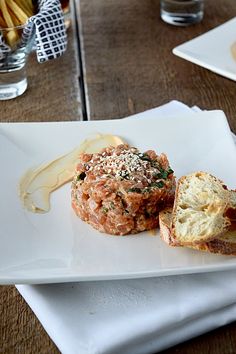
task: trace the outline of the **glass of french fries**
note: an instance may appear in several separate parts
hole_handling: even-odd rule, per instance
[[[26,90],[27,86],[26,65],[29,53],[32,49],[34,42],[34,30],[32,30],[28,36],[22,36],[29,17],[33,16],[36,12],[36,8],[32,0],[0,0],[0,100],[4,100],[14,98],[22,94]]]

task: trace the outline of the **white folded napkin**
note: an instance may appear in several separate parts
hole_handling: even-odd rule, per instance
[[[125,354],[154,353],[228,323],[236,319],[236,282],[235,271],[173,276],[143,279],[103,281],[45,285],[18,285],[17,289],[25,299],[59,349],[64,354]],[[168,104],[156,109],[156,115],[165,115],[189,111],[188,107],[178,101],[173,101]]]

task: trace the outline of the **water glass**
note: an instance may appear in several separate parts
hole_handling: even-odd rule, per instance
[[[0,37],[1,42],[0,51],[0,100],[6,100],[14,98],[24,93],[27,87],[27,81],[26,66],[28,57],[34,43],[34,29],[32,26],[31,30],[25,30],[25,25],[21,25],[23,26],[19,26],[8,28],[0,28]]]
[[[197,23],[201,21],[203,17],[204,7],[204,0],[161,0],[160,5],[160,11],[162,20],[170,24],[180,26],[185,26]]]

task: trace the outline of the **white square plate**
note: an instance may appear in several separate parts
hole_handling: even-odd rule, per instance
[[[0,123],[0,226],[0,284],[25,283],[29,284],[92,280],[144,277],[222,270],[236,268],[236,257],[219,256],[185,248],[171,248],[161,241],[158,235],[154,236],[148,231],[134,236],[116,237],[100,233],[76,217],[70,205],[70,183],[53,193],[51,200],[51,211],[46,214],[33,214],[23,209],[17,194],[17,188],[20,176],[29,168],[55,158],[71,150],[89,136],[97,132],[116,134],[141,150],[154,149],[159,153],[166,152],[177,177],[193,171],[202,170],[207,171],[224,180],[230,188],[234,188],[236,179],[236,152],[227,121],[223,113],[219,111],[183,114],[164,118],[156,115],[154,110],[137,115],[136,119],[129,119],[106,121],[46,123]]]
[[[178,56],[228,78],[236,81],[236,60],[233,56],[231,51],[231,47],[236,41],[236,17],[227,22],[209,31],[208,32],[180,45],[173,49],[173,53]]]

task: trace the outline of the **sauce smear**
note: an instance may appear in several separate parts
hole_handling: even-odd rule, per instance
[[[98,152],[104,148],[110,146],[116,146],[125,142],[118,136],[107,134],[97,134],[95,137],[84,140],[81,145],[77,147],[67,154],[45,164],[27,171],[22,177],[19,183],[19,196],[24,207],[29,211],[36,213],[47,213],[50,209],[50,194],[57,189],[66,183],[72,180],[74,175],[76,166],[78,162],[79,155],[84,152],[87,153],[94,153]]]

